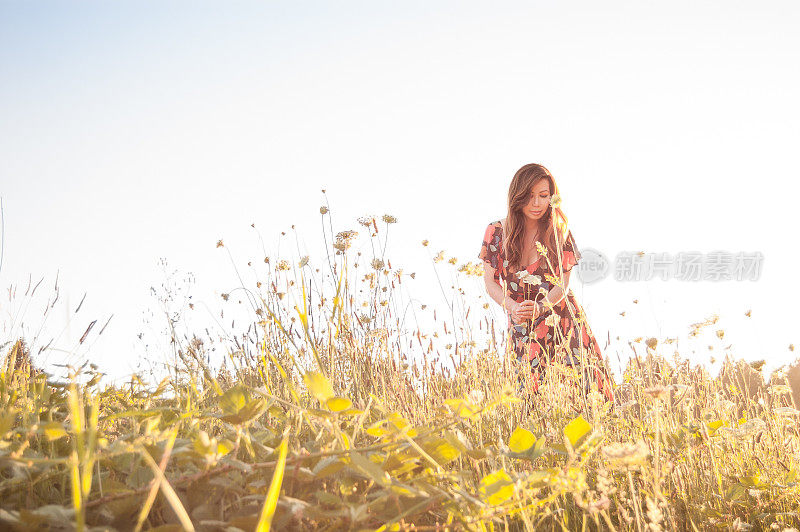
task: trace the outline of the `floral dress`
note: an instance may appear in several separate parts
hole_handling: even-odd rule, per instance
[[[599,345],[588,324],[583,309],[575,297],[573,291],[569,289],[566,297],[553,307],[552,311],[545,309],[543,314],[522,324],[512,322],[510,309],[507,313],[510,340],[519,363],[527,362],[532,371],[533,392],[537,391],[549,360],[559,360],[568,366],[581,366],[585,371],[587,388],[594,379],[598,388],[608,399],[612,399],[611,385]],[[506,293],[519,304],[527,298],[540,302],[555,284],[556,279],[550,267],[559,258],[538,254],[537,260],[521,271],[511,270],[503,249],[503,229],[501,221],[494,221],[487,226],[478,257],[495,269],[494,278],[497,283],[506,287]],[[573,267],[581,257],[570,230],[561,251],[561,268],[565,273]]]

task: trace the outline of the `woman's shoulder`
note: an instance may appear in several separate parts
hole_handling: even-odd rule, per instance
[[[506,218],[502,218],[504,219],[500,219],[490,222],[489,225],[494,227],[501,228],[504,226]]]
[[[496,220],[489,223],[486,228],[486,234],[488,238],[496,239],[501,241],[503,234],[503,220]]]

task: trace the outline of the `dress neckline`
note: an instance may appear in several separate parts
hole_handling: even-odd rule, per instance
[[[527,269],[531,266],[536,265],[540,262],[541,258],[540,254],[535,261],[520,269],[516,271],[518,271],[529,270]],[[498,222],[496,222],[500,225],[501,231],[501,243],[502,243],[504,235],[504,227],[502,221],[503,220],[498,220]],[[503,249],[504,255],[505,253],[505,249]]]

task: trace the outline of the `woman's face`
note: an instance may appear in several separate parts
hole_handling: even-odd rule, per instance
[[[548,179],[540,179],[532,188],[528,203],[522,208],[526,217],[532,220],[540,220],[546,211],[549,205],[551,196],[550,197],[549,183]]]

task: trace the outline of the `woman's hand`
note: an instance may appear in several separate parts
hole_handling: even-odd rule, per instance
[[[520,324],[528,320],[538,318],[540,305],[532,300],[525,300],[521,303],[517,303],[511,311],[511,316],[513,323]]]

